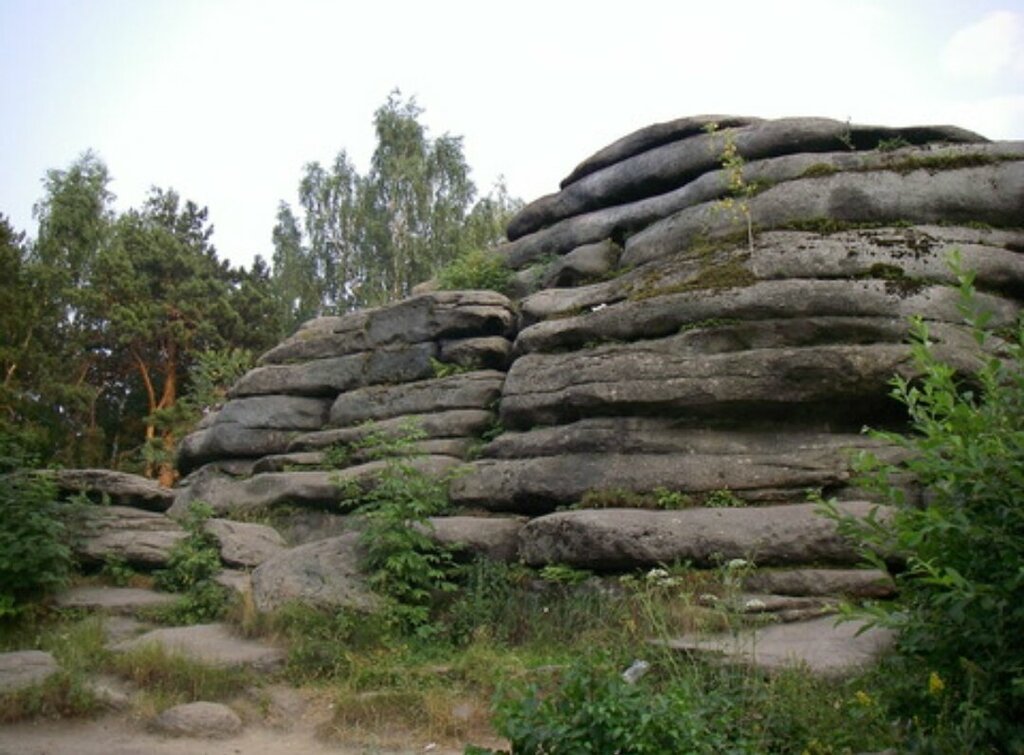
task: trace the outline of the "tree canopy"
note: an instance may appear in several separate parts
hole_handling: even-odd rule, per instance
[[[306,164],[298,192],[303,223],[286,202],[281,203],[273,233],[275,249],[273,267],[288,322],[292,326],[317,313],[343,312],[356,307],[376,305],[408,295],[414,285],[430,278],[444,265],[470,249],[489,246],[501,238],[506,220],[519,206],[500,184],[493,193],[479,200],[463,152],[461,137],[446,134],[432,139],[419,119],[423,112],[413,99],[404,100],[396,90],[374,114],[377,143],[367,175],[360,175],[343,149],[328,168],[317,162]]]

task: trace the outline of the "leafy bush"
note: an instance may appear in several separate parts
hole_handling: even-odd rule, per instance
[[[198,500],[190,505],[187,515],[182,523],[188,534],[173,547],[168,559],[168,568],[155,573],[155,582],[159,589],[183,593],[178,602],[167,607],[162,607],[154,611],[155,618],[174,623],[197,623],[218,618],[224,611],[227,601],[227,590],[212,580],[221,569],[219,548],[216,538],[204,529],[205,522],[213,515],[212,507]]]
[[[504,293],[508,290],[511,279],[511,271],[499,253],[473,249],[461,254],[438,272],[437,280],[441,288],[445,290],[470,289],[488,289]]]
[[[10,436],[0,435],[0,552],[0,618],[18,614],[27,602],[60,587],[65,583],[73,564],[72,552],[68,544],[68,534],[57,499],[57,489],[53,480],[32,470],[30,461]]]
[[[891,661],[895,665],[893,705],[912,729],[914,738],[949,744],[956,752],[1024,751],[1024,576],[1024,331],[1019,329],[1011,343],[1000,344],[1001,356],[986,356],[977,372],[966,381],[937,357],[924,321],[918,318],[912,323],[913,355],[920,379],[894,378],[892,394],[909,412],[912,436],[877,431],[873,434],[909,451],[909,458],[902,467],[866,454],[859,462],[865,485],[882,494],[896,510],[892,521],[859,523],[840,517],[834,505],[825,507],[848,534],[861,540],[869,554],[897,554],[905,560],[904,569],[895,575],[901,593],[897,605],[875,607],[870,615],[877,622],[898,629],[898,655]],[[972,277],[954,259],[953,268],[960,282],[961,310],[980,348],[994,346],[986,330],[991,317],[977,308]],[[913,506],[896,480],[909,470],[924,488],[927,505]],[[885,567],[881,556],[872,555],[874,565]]]
[[[450,577],[453,560],[450,552],[433,541],[429,535],[429,517],[441,514],[448,508],[447,479],[431,476],[414,466],[415,444],[425,436],[416,425],[406,425],[397,436],[378,431],[371,432],[361,441],[359,450],[370,458],[385,461],[386,468],[376,475],[372,487],[362,491],[358,484],[350,484],[345,496],[359,502],[356,512],[364,517],[365,526],[359,539],[364,550],[363,565],[368,572],[370,587],[388,600],[391,617],[397,628],[428,635],[431,605],[436,594],[455,589]]]
[[[847,686],[795,671],[766,678],[737,669],[707,668],[692,662],[678,662],[668,657],[652,658],[651,673],[630,684],[623,671],[630,661],[606,655],[578,658],[550,684],[520,683],[505,687],[496,698],[495,725],[500,734],[508,738],[515,755],[582,755],[588,753],[682,753],[695,754],[789,752],[822,754],[854,751],[887,743],[887,729],[880,708],[869,706]],[[474,747],[466,752],[486,755],[494,751]]]

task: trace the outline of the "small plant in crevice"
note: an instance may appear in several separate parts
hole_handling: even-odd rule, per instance
[[[444,378],[466,373],[479,368],[472,365],[466,365],[455,363],[447,363],[431,357],[430,364],[435,378]]]
[[[220,618],[228,602],[228,590],[213,580],[222,567],[217,539],[205,529],[205,523],[213,514],[213,509],[205,502],[195,501],[190,506],[182,524],[188,534],[171,549],[166,568],[155,573],[155,584],[160,589],[182,594],[179,600],[173,604],[153,609],[148,613],[155,619],[170,623],[197,623]]]
[[[727,183],[727,196],[719,201],[718,206],[729,212],[736,212],[745,221],[747,236],[748,250],[752,253],[754,249],[754,231],[750,204],[750,200],[763,188],[756,183],[747,181],[744,175],[746,161],[740,153],[732,131],[728,129],[722,131],[723,143],[718,155]],[[705,130],[712,138],[712,144],[714,144],[714,135],[719,133],[718,124],[713,122],[705,125]]]

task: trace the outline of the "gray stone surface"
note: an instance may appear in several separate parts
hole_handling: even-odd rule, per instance
[[[179,471],[186,474],[208,463],[228,459],[253,459],[266,455],[285,451],[291,441],[298,433],[294,430],[252,428],[236,423],[223,422],[189,434],[183,438],[177,450],[176,465]]]
[[[529,514],[545,513],[578,502],[589,492],[626,492],[649,493],[660,488],[690,494],[698,501],[705,495],[725,489],[740,498],[757,501],[804,501],[809,489],[833,489],[847,485],[852,477],[850,455],[840,445],[791,443],[785,434],[776,434],[776,449],[751,447],[719,452],[693,444],[689,450],[663,451],[652,453],[618,453],[610,449],[579,453],[567,448],[564,453],[534,458],[482,459],[472,462],[467,473],[454,479],[449,493],[453,504]]]
[[[347,314],[340,317],[324,317],[308,322],[294,335],[261,357],[260,364],[281,364],[349,355],[397,345],[464,337],[507,335],[514,323],[514,312],[510,301],[499,293],[488,291],[437,291],[411,297],[391,305]]]
[[[386,420],[377,421],[354,427],[331,429],[299,435],[289,443],[288,452],[297,452],[320,449],[335,445],[359,445],[370,433],[378,433],[393,437],[402,437],[410,426],[421,430],[426,439],[474,437],[489,428],[496,420],[496,414],[490,410],[476,409],[465,409],[427,414],[408,415]]]
[[[163,566],[175,544],[185,537],[185,531],[167,515],[121,506],[96,506],[87,508],[82,514],[80,529],[72,545],[76,554],[85,564],[100,564],[111,558],[119,559],[134,567],[151,568]]]
[[[763,569],[756,570],[744,578],[743,585],[747,590],[797,596],[843,595],[855,598],[889,598],[895,595],[895,586],[890,576],[878,570],[852,569],[801,569],[781,570]]]
[[[908,318],[917,314],[929,322],[962,323],[956,291],[946,286],[927,286],[915,292],[900,291],[884,280],[797,280],[761,281],[743,287],[675,292],[670,288],[659,290],[656,283],[648,292],[652,297],[618,302],[572,316],[540,322],[521,331],[515,342],[516,353],[578,349],[588,344],[660,338],[703,323],[770,319],[795,320],[812,317]],[[993,313],[993,328],[1003,327],[1015,321],[1018,307],[1012,300],[979,292],[978,304]]]
[[[202,738],[224,738],[232,736],[240,732],[242,728],[242,722],[238,715],[228,706],[218,703],[199,701],[167,708],[150,723],[153,729],[168,736]]]
[[[53,656],[47,652],[35,650],[0,653],[0,694],[7,694],[14,693],[44,682],[51,676],[59,672],[60,668]]]
[[[851,223],[909,221],[919,223],[963,223],[979,222],[997,226],[1013,226],[1020,223],[1020,210],[1024,189],[1024,161],[1019,160],[937,172],[922,170],[905,173],[890,171],[843,173],[791,181],[768,189],[749,200],[748,206],[752,222],[759,228],[777,228],[788,224],[824,218]],[[685,209],[652,225],[628,239],[622,261],[623,265],[636,265],[683,250],[699,238],[714,238],[734,233],[743,227],[730,213],[724,213],[716,201]],[[986,191],[977,191],[980,185],[988,187]]]
[[[582,177],[559,192],[531,202],[510,221],[507,236],[512,240],[574,215],[666,192],[720,167],[725,136],[720,133],[702,133],[647,150]],[[747,162],[783,154],[838,151],[846,148],[845,139],[851,139],[869,148],[875,147],[880,139],[900,137],[913,143],[926,143],[930,141],[980,142],[985,140],[976,134],[949,127],[900,129],[852,124],[821,118],[782,118],[729,130],[738,152]]]
[[[317,359],[295,364],[271,364],[258,367],[247,373],[231,388],[230,395],[236,397],[270,394],[309,396],[330,396],[362,386],[424,379],[433,376],[432,359],[438,357],[438,347],[432,341],[329,358]]]
[[[525,523],[523,519],[512,518],[460,516],[430,517],[425,531],[438,543],[497,561],[514,562],[518,556],[518,535]]]
[[[794,412],[802,405],[812,407],[824,417],[830,412],[847,413],[860,402],[885,396],[893,374],[912,375],[914,371],[908,346],[891,344],[757,349],[719,354],[679,353],[686,340],[686,334],[656,341],[604,346],[581,352],[525,355],[514,363],[506,381],[500,414],[503,425],[514,429],[567,422],[597,414],[649,414],[657,412],[665,416],[744,416],[751,419],[774,412]]]
[[[84,493],[97,502],[103,498],[116,505],[133,507],[158,512],[166,511],[173,502],[174,495],[173,491],[160,485],[154,480],[127,473],[103,469],[60,469],[41,472],[53,478],[59,489],[67,493]]]
[[[579,246],[556,260],[546,267],[539,283],[542,288],[560,288],[577,286],[587,281],[608,275],[617,265],[623,249],[609,238],[602,241]]]
[[[616,509],[565,511],[532,519],[520,532],[520,556],[529,565],[565,564],[576,567],[604,570],[619,570],[689,561],[698,566],[713,566],[721,561],[741,558],[760,566],[810,564],[854,565],[862,559],[857,548],[838,535],[834,523],[820,514],[814,504],[794,504],[781,506],[734,508],[701,508],[672,511]],[[840,511],[858,517],[866,517],[877,510],[880,517],[886,516],[884,507],[862,502],[838,503]]]
[[[890,631],[879,628],[866,629],[863,621],[851,621],[838,623],[835,617],[824,617],[808,621],[775,625],[756,630],[745,630],[735,635],[692,636],[666,641],[666,646],[679,650],[719,656],[733,662],[747,663],[771,671],[789,667],[804,667],[816,674],[829,677],[838,677],[852,674],[875,662],[893,644],[894,636]]]
[[[254,567],[284,550],[287,546],[280,534],[270,526],[260,524],[234,521],[227,519],[211,518],[204,523],[204,530],[214,536],[219,542],[221,560],[230,566]]]
[[[196,483],[181,491],[169,512],[173,516],[184,515],[192,501],[200,500],[210,505],[217,514],[264,509],[284,504],[332,508],[344,508],[352,501],[346,485],[355,484],[366,490],[373,485],[374,478],[388,465],[382,461],[375,461],[348,468],[330,471],[293,471],[259,474],[247,479],[237,479],[221,476],[212,476]],[[431,475],[441,476],[460,464],[462,460],[443,456],[424,456],[411,459],[411,465]]]
[[[360,610],[371,610],[377,606],[377,599],[369,590],[359,568],[359,533],[352,532],[346,534],[293,548],[262,564],[252,573],[252,593],[255,606],[259,611],[269,611],[291,602],[300,602],[309,606],[328,609],[349,608]]]
[[[214,623],[177,627],[169,627],[152,630],[132,639],[114,644],[110,649],[115,652],[126,652],[151,644],[159,645],[168,653],[182,655],[192,660],[213,666],[230,667],[250,667],[258,671],[270,671],[282,666],[286,653],[275,646],[259,641],[246,639],[236,634],[227,624]]]
[[[492,369],[502,371],[506,369],[510,359],[512,348],[512,342],[504,336],[491,336],[485,337],[450,340],[441,340],[439,358],[442,362],[474,369]]]
[[[370,420],[384,420],[406,415],[435,413],[460,409],[489,409],[499,398],[504,377],[503,373],[491,370],[456,374],[446,377],[388,386],[373,386],[347,392],[338,396],[330,410],[330,424],[335,427],[351,427]]]
[[[234,423],[252,428],[267,428],[291,430],[312,430],[321,428],[325,423],[329,413],[331,403],[329,399],[314,398],[297,396],[272,396],[256,396],[229,400],[219,412],[212,426],[224,423]]]
[[[561,255],[578,246],[613,238],[627,237],[672,214],[704,203],[715,202],[728,195],[730,175],[726,170],[711,170],[675,189],[653,196],[572,216],[499,247],[511,268],[520,269],[532,262],[553,255]],[[889,152],[851,152],[845,149],[837,152],[793,154],[748,162],[742,169],[743,180],[749,185],[776,185],[820,173],[890,170],[905,171],[907,165],[949,164],[980,164],[1024,157],[1024,142],[998,142],[963,145],[932,144]]]
[[[179,597],[173,594],[157,592],[151,589],[104,586],[77,586],[64,591],[55,596],[55,604],[59,607],[91,610],[117,614],[134,614],[144,609],[174,603]]]
[[[701,134],[712,124],[718,128],[729,128],[762,122],[763,119],[719,114],[686,117],[664,122],[655,123],[637,130],[615,141],[584,160],[559,184],[563,188],[585,176],[635,155],[665,144]]]

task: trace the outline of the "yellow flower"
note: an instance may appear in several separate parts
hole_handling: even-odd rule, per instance
[[[874,702],[873,698],[866,692],[862,690],[858,690],[855,694],[855,701],[859,704],[866,707],[872,705]]]
[[[942,693],[945,688],[945,684],[944,682],[937,672],[932,671],[928,680],[928,689],[930,695],[937,696]]]

